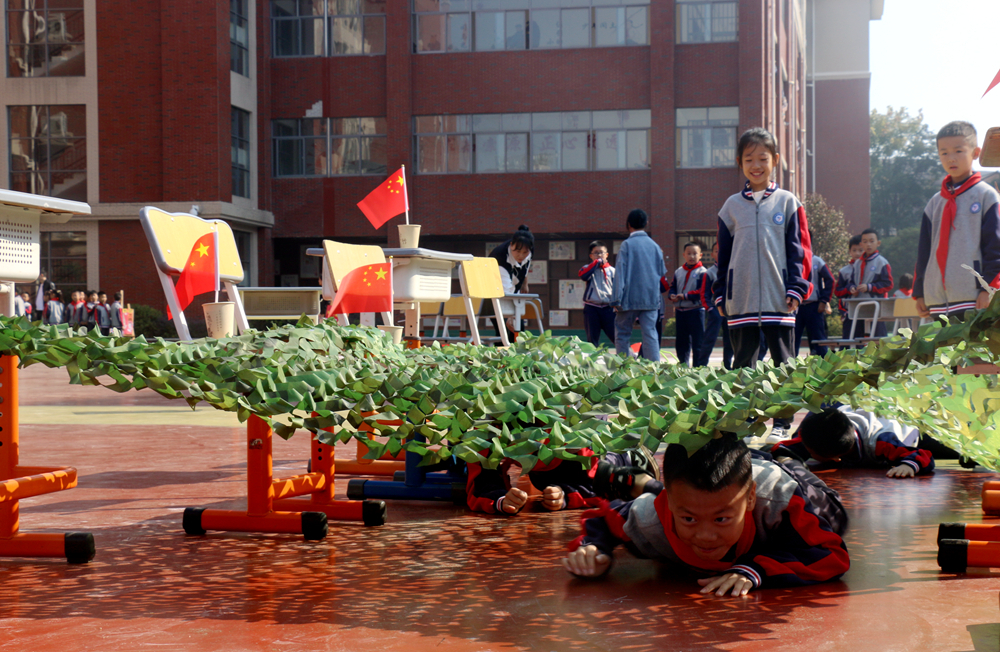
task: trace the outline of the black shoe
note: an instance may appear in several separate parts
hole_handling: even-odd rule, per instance
[[[617,499],[628,501],[633,499],[632,492],[636,477],[646,474],[660,480],[660,471],[652,455],[648,449],[640,444],[634,449],[623,453],[630,465],[618,466],[605,461],[599,462],[594,480],[594,491],[597,496],[610,500]]]
[[[651,451],[640,443],[634,450],[630,450],[625,453],[630,462],[630,466],[635,467],[640,473],[644,473],[659,481],[661,477],[660,468],[655,459]]]

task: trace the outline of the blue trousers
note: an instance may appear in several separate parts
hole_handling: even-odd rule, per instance
[[[819,302],[810,302],[800,306],[796,315],[794,342],[794,355],[798,355],[800,348],[801,338],[804,331],[808,331],[808,339],[810,343],[810,352],[814,355],[825,356],[829,348],[825,346],[812,345],[814,341],[827,339],[826,315],[818,310]]]
[[[605,333],[613,346],[615,342],[615,314],[613,308],[609,306],[600,307],[584,304],[584,324],[586,337],[587,341],[595,346],[599,344],[601,333]]]
[[[615,340],[616,352],[620,355],[629,355],[630,341],[634,323],[638,319],[642,335],[642,355],[645,359],[660,362],[660,342],[657,337],[656,328],[656,323],[659,311],[654,309],[639,311],[619,311],[616,315],[616,336]]]
[[[722,329],[725,320],[714,307],[706,311],[706,321],[704,337],[699,355],[694,360],[694,366],[707,366],[712,352],[714,349],[721,329],[723,332],[724,363],[727,369],[731,368],[732,348],[728,335],[728,328]]]
[[[704,338],[704,309],[699,308],[688,310],[679,310],[675,311],[676,328],[675,349],[680,364],[690,364],[691,360],[688,356],[692,354],[695,365],[697,365],[702,356],[701,352]]]

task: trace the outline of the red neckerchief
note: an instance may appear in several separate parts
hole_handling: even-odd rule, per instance
[[[723,571],[732,567],[733,561],[714,561],[704,560],[698,557],[689,545],[681,541],[676,533],[672,514],[669,510],[666,491],[662,491],[653,502],[671,548],[678,556],[683,563],[699,569],[711,571]],[[743,532],[735,546],[735,552],[734,561],[745,554],[751,549],[755,536],[756,528],[752,513],[747,513],[744,522]]]
[[[942,277],[942,287],[945,287],[945,276],[949,247],[950,234],[954,227],[954,221],[957,211],[956,197],[981,181],[981,175],[977,172],[972,175],[956,189],[953,189],[950,176],[946,176],[942,182],[941,196],[947,200],[943,212],[938,247],[936,253],[936,258]]]
[[[696,269],[703,266],[700,260],[695,264],[690,266],[686,263],[682,266],[686,271],[685,280],[683,285],[680,289],[682,295],[686,293],[684,291],[687,285],[691,272]]]

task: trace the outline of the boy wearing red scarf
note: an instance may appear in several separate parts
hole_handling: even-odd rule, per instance
[[[700,361],[704,336],[705,310],[708,306],[706,295],[707,270],[701,262],[701,244],[696,242],[688,242],[683,249],[685,263],[675,271],[673,280],[669,287],[669,300],[676,304],[675,312],[676,330],[675,348],[679,363],[690,365],[692,361]]]
[[[701,592],[744,597],[751,589],[810,584],[836,579],[850,568],[849,554],[841,537],[847,525],[847,516],[837,494],[796,461],[777,463],[768,454],[749,450],[743,442],[730,434],[711,440],[690,456],[681,444],[670,444],[665,452],[662,484],[649,480],[638,498],[629,502],[613,501],[584,514],[584,534],[572,543],[572,551],[562,562],[567,571],[581,577],[600,577],[610,570],[613,548],[622,543],[636,556],[661,560],[700,575]],[[652,485],[660,485],[663,489],[655,494]]]
[[[998,215],[998,193],[989,185],[981,181],[981,175],[972,171],[973,162],[980,154],[975,127],[966,122],[957,121],[945,125],[937,135],[939,158],[947,173],[940,192],[931,199],[925,209],[922,221],[912,295],[917,301],[917,311],[922,316],[961,317],[966,310],[985,308],[989,302],[989,295],[962,265],[971,265],[993,288],[1000,288],[1000,219]]]

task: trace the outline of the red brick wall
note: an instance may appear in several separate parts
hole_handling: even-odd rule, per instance
[[[857,233],[870,226],[870,181],[869,80],[865,79],[817,81],[816,86],[816,106],[821,107],[815,124],[816,132],[815,164],[816,168],[816,191],[827,199],[829,204],[843,210],[850,232]]]
[[[676,59],[675,84],[676,106],[683,107],[739,106],[740,101],[740,67],[737,63],[739,55],[739,43],[716,43],[714,44],[680,44],[675,47]]]
[[[149,305],[165,313],[166,301],[144,232],[138,219],[126,221],[105,221],[100,224],[99,232],[100,266],[100,286],[110,295],[115,291],[124,289],[126,303]]]

